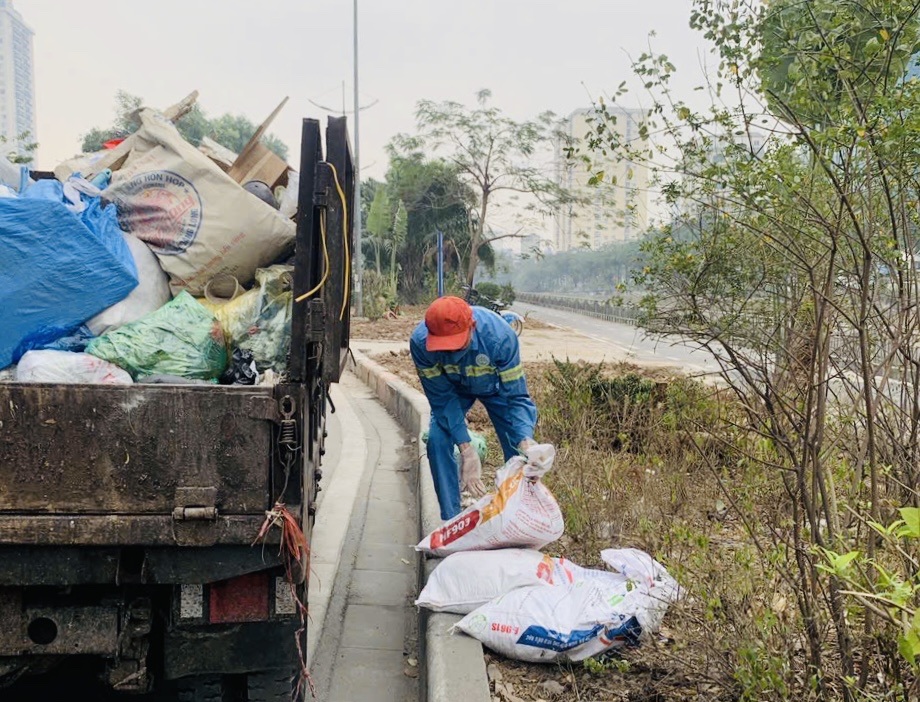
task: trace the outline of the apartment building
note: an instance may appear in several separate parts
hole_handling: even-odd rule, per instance
[[[17,138],[27,133],[29,142],[36,142],[36,129],[33,50],[32,43],[33,32],[24,21],[21,15],[13,6],[12,0],[0,0],[0,134],[10,142],[15,143]]]
[[[566,145],[571,144],[587,153],[587,139],[592,127],[588,118],[595,112],[590,108],[576,110],[567,118],[563,130],[565,137],[556,143],[556,182],[582,197],[584,201],[567,207],[557,215],[555,225],[555,249],[561,251],[584,247],[598,249],[610,244],[638,239],[647,228],[649,216],[649,170],[646,165],[630,163],[611,154],[590,153],[591,166],[582,161],[566,159]],[[607,126],[627,142],[641,148],[639,129],[641,123],[647,116],[647,111],[616,106],[610,106],[609,111],[617,120]],[[596,185],[589,185],[590,177],[600,171],[605,172],[602,182]]]

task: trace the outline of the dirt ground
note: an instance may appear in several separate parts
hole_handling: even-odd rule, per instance
[[[589,667],[578,663],[552,664],[530,664],[512,660],[488,651],[485,656],[493,702],[550,702],[556,700],[626,700],[641,702],[664,700],[660,693],[663,686],[669,690],[668,700],[706,699],[694,686],[674,675],[667,663],[669,656],[670,632],[664,628],[657,642],[627,652],[622,656]],[[674,376],[676,370],[660,366],[641,368],[611,357],[611,347],[575,332],[530,320],[526,321],[521,340],[521,352],[532,394],[539,396],[545,391],[542,385],[546,371],[551,367],[553,358],[607,363],[618,372],[636,372],[660,381]],[[408,351],[408,338],[425,311],[423,307],[404,311],[400,319],[352,324],[353,347],[366,353],[413,387],[422,389]],[[484,481],[491,486],[496,471],[503,463],[498,442],[484,409],[477,403],[467,416],[470,428],[486,435],[489,450],[484,466]],[[565,536],[556,546],[571,552],[564,544],[569,539]],[[582,562],[584,566],[597,567],[599,563]]]
[[[627,360],[622,354],[618,355],[614,347],[574,331],[546,324],[527,316],[520,339],[522,360],[527,364],[531,362],[551,361],[553,357],[563,360],[614,363],[623,362]],[[423,319],[425,307],[403,307],[397,319],[382,319],[371,322],[367,320],[353,320],[351,326],[352,347],[371,356],[392,351],[397,354],[404,349],[408,351],[408,341],[417,324]],[[663,364],[646,364],[646,368],[668,368]],[[411,374],[414,378],[414,370],[410,367]]]

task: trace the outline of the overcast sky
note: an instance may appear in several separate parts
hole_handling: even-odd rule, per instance
[[[352,104],[352,0],[79,0],[15,0],[14,4],[35,32],[34,39],[39,167],[50,168],[79,150],[80,136],[94,126],[108,126],[113,118],[114,92],[120,88],[144,97],[147,104],[163,108],[198,88],[200,104],[208,114],[244,113],[258,124],[285,95],[291,99],[272,129],[298,154],[301,117],[326,117],[310,100],[341,110],[343,80],[348,110]],[[396,132],[413,130],[415,103],[420,99],[473,101],[476,90],[491,88],[494,104],[518,119],[530,117],[548,109],[562,115],[590,103],[590,97],[610,91],[630,76],[629,57],[647,49],[651,30],[655,30],[654,47],[668,54],[683,72],[678,84],[688,92],[698,80],[704,42],[687,27],[692,0],[359,0],[359,82],[363,104],[380,101],[361,113],[361,158],[363,176],[382,177],[387,166],[383,147]],[[639,103],[639,95],[620,101],[629,107]]]

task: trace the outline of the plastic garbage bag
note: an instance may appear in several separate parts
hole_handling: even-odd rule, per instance
[[[76,352],[84,352],[88,344],[95,336],[86,325],[82,325],[71,332],[67,335],[59,338],[41,347],[41,350],[50,350]]]
[[[558,503],[540,479],[551,468],[555,455],[555,448],[547,443],[529,446],[525,456],[514,456],[496,475],[497,492],[482,497],[456,517],[450,520],[427,536],[416,546],[416,550],[444,556],[461,551],[498,549],[516,547],[541,548],[563,536],[564,522]]]
[[[87,206],[78,190],[71,184],[52,179],[42,179],[30,186],[21,194],[24,199],[45,199],[62,203],[71,213],[78,214],[83,212]]]
[[[223,305],[202,300],[204,306],[212,310],[220,322],[229,348],[250,351],[260,372],[268,369],[281,370],[285,368],[291,341],[291,325],[293,294],[292,268],[288,266],[277,265],[256,271],[257,286]]]
[[[469,429],[470,442],[476,451],[481,461],[485,461],[487,453],[487,442],[484,435]],[[459,448],[455,446],[454,451],[454,458],[457,463],[459,470],[460,462],[460,453]],[[421,438],[423,442],[427,444],[429,431],[425,430],[422,434]]]
[[[288,219],[293,218],[296,214],[298,209],[299,187],[299,173],[292,170],[288,172],[288,183],[279,199],[279,210],[282,215]]]
[[[0,310],[0,369],[16,362],[28,350],[41,347],[71,332],[88,319],[126,297],[137,284],[137,274],[132,257],[117,226],[114,208],[100,209],[98,200],[91,201],[79,216],[68,211],[62,202],[38,198],[1,198],[0,203]]]
[[[233,350],[230,362],[226,369],[220,378],[220,383],[226,385],[255,385],[258,380],[258,373],[254,358],[250,351],[237,348]]]
[[[125,324],[138,320],[160,308],[171,299],[168,277],[161,268],[157,258],[145,243],[126,233],[124,238],[134,261],[138,274],[138,286],[124,299],[89,320],[86,325],[93,334],[100,336]]]
[[[88,354],[54,350],[33,350],[24,354],[15,370],[15,382],[62,383],[101,384],[129,384],[133,382],[131,376],[118,366]]]
[[[218,378],[227,366],[227,352],[218,320],[189,294],[183,292],[158,310],[137,321],[130,323],[93,340],[87,347],[87,352],[116,364],[128,371],[134,377],[162,374],[208,380]]]

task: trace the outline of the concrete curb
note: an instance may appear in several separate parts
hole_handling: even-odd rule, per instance
[[[490,702],[491,698],[482,647],[476,639],[463,635],[452,635],[448,630],[462,618],[455,614],[433,613],[421,608],[420,615],[420,660],[424,660],[422,687],[427,702]],[[441,524],[440,512],[427,458],[422,449],[421,433],[428,428],[430,417],[429,405],[424,395],[360,352],[353,351],[355,362],[354,373],[374,391],[381,402],[407,432],[418,439],[416,443],[419,454],[418,488],[419,502],[419,539]],[[419,586],[423,586],[436,562],[419,554]]]
[[[342,551],[364,470],[349,470],[337,468],[330,479],[312,530],[309,590],[308,599],[309,617],[307,631],[307,655],[308,667],[312,664],[319,638],[322,633],[328,607],[339,568]],[[340,466],[357,466],[364,467],[367,461],[367,443],[363,440],[356,441],[350,436],[349,441],[344,442],[339,460]],[[341,421],[346,426],[359,425],[359,420],[348,398],[336,385],[330,392]]]

